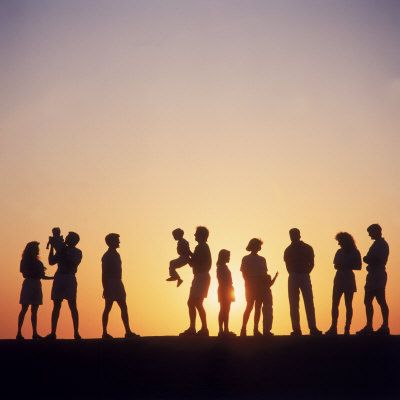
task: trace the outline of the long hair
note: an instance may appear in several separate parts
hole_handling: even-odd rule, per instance
[[[37,260],[39,257],[39,242],[34,241],[27,243],[27,244],[22,254],[22,261],[28,261]]]
[[[354,239],[351,234],[350,234],[346,232],[339,232],[335,237],[335,238],[338,242],[341,245],[347,250],[357,249],[357,247]]]
[[[227,262],[228,258],[230,255],[230,251],[225,249],[223,249],[219,251],[218,258],[216,265],[219,266],[223,265]]]

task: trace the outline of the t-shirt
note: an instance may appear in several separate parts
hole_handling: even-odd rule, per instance
[[[45,275],[45,269],[43,264],[40,260],[36,259],[32,259],[34,260],[21,260],[20,267],[20,271],[22,274],[24,278],[39,279],[43,278]]]
[[[364,261],[367,265],[367,271],[385,270],[389,254],[389,247],[387,243],[384,238],[380,238],[375,240],[364,259]]]
[[[284,260],[286,264],[287,271],[290,273],[310,273],[314,266],[314,252],[312,247],[302,241],[292,242],[286,249],[284,253]]]
[[[334,259],[334,264],[335,268],[339,271],[360,270],[362,263],[361,259],[361,255],[358,249],[354,248],[355,249],[346,250],[341,248],[337,250]]]
[[[57,251],[53,258],[49,256],[49,262],[55,261],[58,265],[57,273],[64,274],[75,274],[80,263],[82,259],[82,254],[81,250],[75,247],[65,246],[58,252]]]
[[[120,255],[116,250],[109,249],[102,257],[102,278],[103,282],[105,281],[117,279],[122,280],[122,263]]]
[[[191,255],[190,247],[188,241],[182,238],[183,239],[178,240],[177,245],[177,253],[181,256],[187,257]]]
[[[207,272],[211,269],[212,263],[211,253],[209,247],[207,243],[199,243],[195,248],[193,255],[191,259],[190,264],[193,270],[194,275],[201,273]]]
[[[241,267],[240,269],[242,273],[245,280],[251,279],[254,277],[259,277],[267,275],[267,264],[265,258],[257,254],[249,254],[244,256],[242,260]]]

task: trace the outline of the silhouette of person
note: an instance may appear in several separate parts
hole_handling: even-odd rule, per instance
[[[356,282],[353,270],[361,270],[361,255],[352,236],[346,232],[340,232],[335,237],[340,247],[337,251],[334,258],[334,266],[337,271],[334,280],[332,299],[332,321],[331,326],[326,333],[328,335],[337,335],[337,325],[339,313],[339,306],[342,295],[344,295],[346,310],[346,320],[344,332],[345,335],[349,335],[353,312],[352,304],[354,292],[356,292]]]
[[[69,232],[63,244],[55,248],[54,243],[50,242],[50,250],[48,260],[50,265],[58,264],[57,270],[55,274],[52,288],[51,297],[53,301],[53,309],[51,319],[51,333],[45,337],[48,339],[56,339],[56,333],[60,310],[63,299],[67,300],[71,313],[73,324],[75,339],[81,339],[79,332],[79,317],[76,300],[77,292],[77,282],[75,274],[82,259],[82,251],[76,247],[80,240],[79,234],[73,232]]]
[[[212,263],[211,254],[207,241],[209,234],[208,228],[202,226],[198,226],[195,233],[195,239],[198,243],[194,251],[189,264],[192,268],[194,276],[190,290],[189,298],[187,303],[189,312],[190,324],[189,328],[180,334],[180,336],[191,336],[195,335],[208,337],[209,333],[207,325],[206,312],[203,305],[203,301],[207,297],[210,284],[210,271]],[[201,328],[196,334],[195,322],[196,324],[196,311],[198,312],[201,322]]]
[[[272,334],[270,331],[272,327],[273,312],[272,307],[272,294],[269,287],[275,282],[276,276],[272,281],[267,272],[267,264],[265,258],[258,254],[263,243],[261,239],[256,238],[252,238],[245,249],[251,253],[243,257],[241,266],[241,270],[245,283],[246,308],[243,314],[243,320],[240,335],[243,337],[247,335],[246,328],[251,312],[254,306],[254,326],[253,330],[254,336],[263,336],[258,327],[262,308],[263,312],[263,331],[266,336]]]
[[[102,317],[103,332],[102,337],[104,339],[112,339],[112,336],[107,332],[108,318],[114,301],[117,303],[121,311],[121,316],[125,329],[125,338],[131,338],[140,336],[130,330],[128,311],[126,301],[126,294],[122,279],[122,264],[120,255],[117,251],[120,245],[120,235],[115,233],[110,233],[105,238],[108,249],[104,254],[102,258],[102,273],[103,295],[105,302],[105,306]]]
[[[377,334],[388,335],[390,332],[388,321],[389,315],[389,309],[386,301],[385,292],[387,279],[386,266],[389,255],[389,245],[382,236],[382,229],[380,225],[376,224],[372,224],[367,229],[370,238],[374,241],[363,260],[367,265],[367,274],[365,288],[365,296],[364,301],[366,312],[367,323],[364,328],[356,333],[362,335],[373,333],[373,301],[375,297],[381,309],[383,321],[382,326],[374,332]]]
[[[32,339],[40,339],[41,337],[37,331],[37,314],[39,306],[42,304],[43,297],[42,292],[41,279],[54,279],[51,277],[45,276],[45,268],[43,264],[39,259],[39,242],[34,241],[27,243],[27,244],[23,252],[20,267],[20,271],[24,278],[20,295],[21,310],[18,319],[18,331],[16,339],[20,340],[24,339],[21,332],[25,316],[30,305],[31,309],[31,320],[33,333],[32,335]]]
[[[303,334],[300,327],[299,302],[300,290],[302,294],[305,306],[310,335],[321,335],[322,333],[316,326],[315,312],[310,274],[314,266],[314,252],[312,247],[301,240],[300,230],[296,228],[292,228],[289,232],[291,243],[286,249],[284,253],[284,259],[289,276],[288,281],[288,289],[290,308],[290,313],[292,325],[292,336],[299,336]]]
[[[218,337],[231,336],[236,336],[236,334],[229,331],[229,316],[231,304],[235,299],[234,289],[233,286],[232,275],[227,264],[230,260],[230,251],[223,249],[219,252],[217,263],[217,277],[219,286],[218,287],[218,300],[220,304],[220,309],[218,317],[219,329]]]
[[[188,241],[183,238],[184,232],[182,229],[178,228],[172,232],[173,237],[177,242],[177,252],[179,256],[178,258],[170,261],[169,271],[170,277],[165,280],[170,281],[177,281],[177,288],[181,285],[183,281],[180,277],[176,270],[188,264],[192,255]]]

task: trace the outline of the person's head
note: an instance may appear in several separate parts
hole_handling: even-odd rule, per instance
[[[298,228],[293,228],[289,230],[289,235],[292,242],[296,242],[300,241],[301,236],[300,231]]]
[[[59,227],[55,227],[52,229],[52,233],[54,237],[60,236],[61,235],[61,231]]]
[[[22,254],[22,259],[25,260],[30,260],[37,259],[39,255],[39,242],[35,241],[28,242]]]
[[[226,250],[227,249],[223,249],[221,250],[220,250],[218,255],[217,266],[224,265],[230,261],[230,251]]]
[[[371,224],[367,229],[367,231],[371,239],[375,240],[381,237],[382,235],[382,229],[380,225],[378,224]]]
[[[115,249],[119,247],[120,243],[120,235],[116,233],[110,233],[105,237],[105,241],[108,247],[111,248]]]
[[[194,235],[197,242],[202,243],[206,242],[208,238],[209,234],[209,232],[207,228],[203,226],[198,226],[196,229],[195,235]]]
[[[179,240],[183,238],[184,232],[182,229],[178,228],[177,228],[172,231],[172,234],[175,240]]]
[[[261,249],[263,242],[261,239],[257,238],[252,238],[249,242],[246,248],[247,251],[254,253],[256,253],[261,250]]]
[[[74,247],[79,243],[80,239],[79,235],[75,232],[69,232],[66,237],[65,239],[65,243],[67,246]]]
[[[335,237],[340,247],[346,249],[352,249],[356,248],[356,245],[353,236],[346,232],[339,232]]]

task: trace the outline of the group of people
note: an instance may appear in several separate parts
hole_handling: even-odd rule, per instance
[[[76,247],[80,239],[77,233],[70,231],[64,240],[59,228],[53,228],[47,247],[49,251],[48,263],[58,267],[54,276],[47,276],[45,267],[39,259],[39,243],[35,241],[27,243],[22,255],[20,270],[24,278],[20,296],[21,310],[19,314],[17,339],[24,339],[21,331],[26,313],[31,306],[32,339],[41,339],[37,331],[37,311],[43,300],[41,279],[53,279],[51,294],[53,305],[51,320],[51,331],[45,338],[55,340],[60,310],[63,300],[67,300],[71,312],[75,339],[80,339],[79,328],[79,317],[76,300],[77,292],[76,271],[82,259],[82,251]],[[206,313],[203,303],[208,294],[211,278],[212,257],[207,243],[209,232],[205,226],[198,226],[194,236],[197,243],[193,253],[182,229],[175,229],[172,233],[177,243],[178,258],[170,261],[168,281],[176,281],[179,287],[183,281],[176,270],[188,264],[192,268],[193,278],[188,299],[189,327],[179,336],[209,336]],[[245,249],[250,253],[243,257],[240,269],[244,278],[246,302],[240,336],[246,336],[249,317],[254,308],[254,336],[272,336],[273,306],[271,287],[277,278],[278,272],[273,278],[269,275],[265,258],[259,255],[263,243],[261,239],[252,238]],[[302,241],[299,229],[293,228],[289,232],[291,242],[284,252],[284,259],[289,276],[288,288],[292,326],[291,335],[297,336],[302,335],[300,324],[299,307],[300,291],[303,297],[310,335],[322,335],[317,327],[310,274],[314,267],[314,252],[312,247]],[[372,224],[367,230],[373,243],[363,261],[368,265],[364,299],[367,323],[357,334],[390,334],[388,321],[389,313],[385,295],[387,277],[386,266],[389,254],[389,247],[382,235],[382,228],[377,224]],[[356,286],[354,270],[360,270],[362,264],[361,255],[352,236],[346,232],[340,232],[335,236],[339,246],[333,262],[336,271],[332,296],[332,323],[326,334],[337,335],[338,307],[343,294],[346,306],[346,321],[344,333],[349,335],[353,312],[352,301]],[[117,249],[120,245],[119,234],[111,233],[104,238],[108,249],[102,257],[102,273],[103,295],[105,302],[102,318],[103,339],[112,339],[107,330],[108,316],[115,301],[120,308],[126,338],[139,337],[130,328],[125,289],[122,280],[122,261]],[[230,252],[223,248],[219,251],[217,263],[218,295],[220,310],[218,317],[219,329],[218,337],[236,336],[229,328],[229,316],[231,304],[235,299],[232,275],[229,268]],[[377,331],[373,332],[373,302],[376,298],[382,312],[383,324]],[[198,313],[201,323],[201,329],[196,332],[196,319]],[[262,333],[258,328],[262,314]]]
[[[178,287],[183,281],[176,270],[186,265],[191,267],[194,275],[188,299],[188,305],[190,325],[180,336],[208,336],[207,318],[203,303],[208,294],[211,278],[209,273],[212,265],[211,254],[207,242],[209,233],[207,228],[201,226],[196,228],[195,239],[198,243],[192,254],[188,241],[183,238],[184,232],[179,228],[174,230],[172,234],[177,243],[178,258],[171,261],[169,268],[170,275],[167,281],[177,281]],[[277,272],[273,278],[269,275],[265,258],[259,255],[263,242],[257,238],[252,238],[245,249],[250,253],[243,257],[240,269],[244,278],[246,302],[240,336],[247,336],[247,324],[251,313],[254,308],[254,336],[272,336],[273,304],[271,288],[279,274]],[[310,272],[314,269],[314,252],[312,247],[301,240],[300,229],[292,228],[289,232],[291,242],[284,252],[284,260],[289,275],[288,282],[288,289],[292,327],[291,335],[296,336],[302,335],[299,310],[300,292],[303,297],[310,335],[321,335],[322,331],[317,328]],[[382,235],[382,227],[376,223],[368,227],[367,231],[373,243],[363,260],[367,265],[367,273],[364,302],[367,322],[364,328],[356,333],[361,335],[373,333],[373,300],[376,299],[381,309],[383,322],[381,327],[374,333],[386,335],[390,333],[388,321],[389,311],[385,296],[385,291],[387,279],[386,266],[389,254],[389,247]],[[356,286],[354,270],[360,270],[362,264],[361,255],[352,236],[346,232],[340,232],[335,237],[339,246],[333,262],[336,273],[334,280],[332,299],[332,323],[326,334],[336,336],[340,301],[344,294],[346,309],[346,320],[344,334],[349,335],[353,313],[352,302]],[[219,326],[219,336],[236,336],[229,329],[229,313],[231,304],[235,299],[231,273],[227,265],[230,259],[230,252],[223,248],[219,253],[217,262],[218,298],[220,309],[218,318]],[[196,332],[196,316],[198,312],[202,327]],[[263,332],[259,331],[261,312],[263,317]]]

